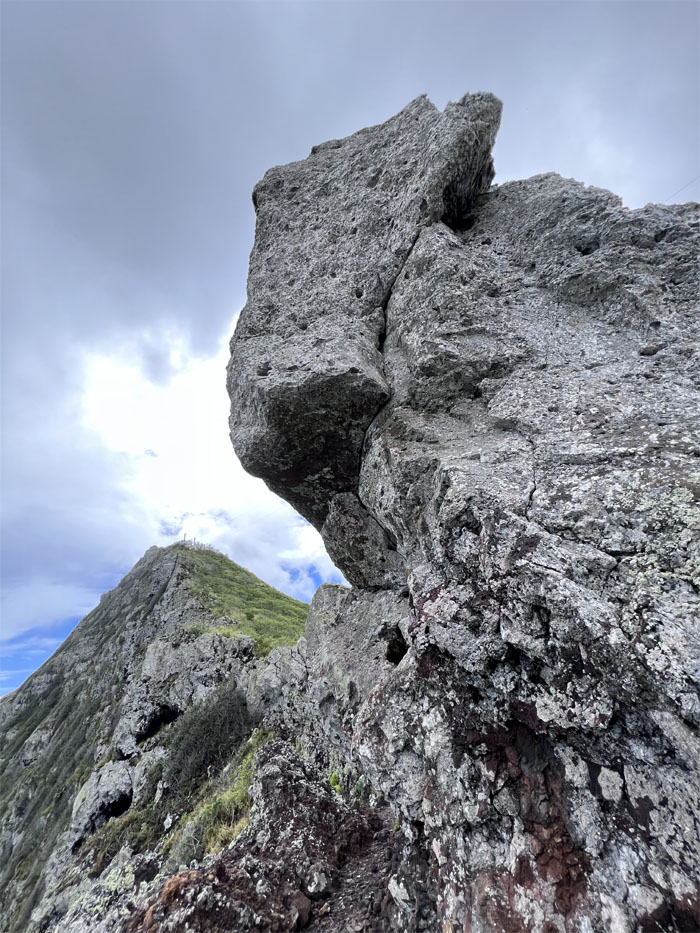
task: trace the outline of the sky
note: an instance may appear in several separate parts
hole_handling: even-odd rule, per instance
[[[469,91],[490,90],[504,101],[503,123],[494,152],[498,183],[550,171],[617,192],[627,206],[700,200],[699,3],[649,0],[474,2],[223,2],[177,0],[2,0],[1,19],[2,476],[2,590],[0,695],[14,688],[48,657],[76,623],[146,550],[187,536],[215,546],[274,586],[307,601],[321,580],[340,581],[316,531],[240,467],[228,441],[225,378],[228,340],[245,299],[247,264],[254,233],[252,187],[270,166],[306,157],[312,145],[386,120],[422,92],[440,107]]]

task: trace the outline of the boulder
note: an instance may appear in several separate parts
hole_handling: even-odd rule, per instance
[[[270,169],[252,193],[257,217],[255,244],[249,270],[247,303],[239,318],[228,373],[228,386],[231,399],[231,435],[240,460],[248,471],[261,478],[318,527],[324,522],[332,495],[356,491],[362,443],[368,425],[390,396],[382,361],[386,308],[394,284],[423,226],[465,214],[473,200],[493,180],[491,149],[500,118],[500,103],[490,94],[473,94],[440,112],[422,95],[389,121],[346,138],[314,146],[308,160]]]

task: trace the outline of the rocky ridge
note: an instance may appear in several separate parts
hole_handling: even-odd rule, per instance
[[[221,769],[254,729],[244,697],[257,663],[264,663],[274,637],[281,644],[295,641],[303,627],[306,606],[276,592],[216,551],[185,542],[168,548],[151,548],[115,589],[103,596],[98,607],[85,617],[49,661],[0,704],[0,756],[3,778],[0,802],[2,817],[2,930],[55,929],[78,891],[87,897],[123,842],[136,852],[136,876],[153,877],[164,858],[159,850],[179,816],[191,806],[209,770]],[[80,920],[77,929],[91,929],[90,917]],[[258,627],[262,638],[249,637]],[[150,849],[151,857],[137,855]]]

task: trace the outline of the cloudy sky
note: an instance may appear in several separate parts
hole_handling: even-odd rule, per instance
[[[503,124],[495,152],[497,183],[550,170],[616,191],[631,209],[650,201],[699,200],[698,3],[691,2],[352,2],[99,2],[3,2],[2,6],[2,311],[3,315],[2,616],[3,663],[0,693],[13,688],[46,658],[70,629],[152,544],[166,544],[186,535],[213,544],[278,588],[307,600],[321,579],[339,579],[312,528],[240,468],[228,443],[224,369],[235,318],[244,302],[247,260],[253,237],[252,186],[269,166],[305,157],[312,145],[386,119],[424,91],[440,107],[468,91],[493,90],[504,102]]]

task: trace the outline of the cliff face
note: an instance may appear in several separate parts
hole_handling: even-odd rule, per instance
[[[258,219],[248,281],[248,302],[237,327],[229,370],[234,446],[244,466],[267,483],[317,526],[323,522],[334,494],[356,491],[362,445],[369,423],[392,394],[380,351],[386,334],[386,309],[394,285],[421,229],[448,215],[458,215],[494,176],[490,153],[500,118],[500,103],[489,95],[476,95],[441,112],[422,96],[384,125],[314,147],[308,160],[270,170],[252,193]]]
[[[695,930],[698,921],[699,704],[700,522],[697,206],[652,206],[629,212],[613,194],[549,174],[492,188],[490,153],[501,109],[495,98],[478,93],[439,112],[422,97],[385,124],[315,148],[306,161],[270,170],[254,191],[257,225],[246,306],[233,339],[229,380],[232,440],[243,463],[313,521],[353,590],[320,590],[307,623],[308,689],[304,714],[390,805],[401,826],[389,888],[395,928],[488,931]],[[284,715],[299,718],[296,700]]]

